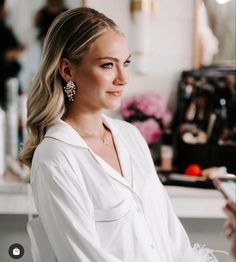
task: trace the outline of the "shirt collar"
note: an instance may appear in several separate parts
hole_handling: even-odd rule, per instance
[[[70,125],[61,119],[58,119],[53,125],[49,127],[44,137],[53,138],[61,141],[68,144],[75,146],[83,147],[88,148],[88,146],[86,143],[75,129]],[[116,136],[119,134],[120,130],[120,126],[119,121],[117,121],[103,114],[102,116],[104,124],[111,130],[113,135]]]

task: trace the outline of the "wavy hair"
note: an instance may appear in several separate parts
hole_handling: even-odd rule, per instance
[[[32,162],[33,155],[36,148],[43,139],[48,127],[53,124],[62,117],[65,112],[67,103],[63,90],[64,81],[59,72],[59,63],[62,58],[66,58],[73,63],[79,64],[85,52],[89,49],[91,45],[98,37],[109,29],[119,31],[117,25],[110,19],[103,14],[93,9],[85,7],[81,7],[66,11],[59,15],[53,22],[48,31],[44,44],[40,66],[38,72],[33,80],[28,96],[27,109],[27,122],[28,138],[23,146],[19,155],[19,160],[24,164],[30,167]]]

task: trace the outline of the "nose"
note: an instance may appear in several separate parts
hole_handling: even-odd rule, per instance
[[[122,69],[117,69],[117,72],[114,80],[114,84],[117,85],[126,85],[128,82],[128,73],[126,68]]]

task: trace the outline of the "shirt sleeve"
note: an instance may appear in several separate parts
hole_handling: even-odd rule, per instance
[[[38,168],[35,171],[31,170],[31,181],[32,189],[36,206],[43,225],[54,252],[59,262],[69,261],[74,262],[82,261],[85,262],[93,261],[108,262],[121,262],[121,260],[109,253],[101,247],[97,233],[94,217],[93,206],[80,174],[75,174],[59,166],[49,163],[51,164],[39,164]]]
[[[171,202],[167,193],[164,189],[164,193],[166,204],[167,210],[168,226],[168,230],[172,245],[173,249],[172,250],[174,261],[187,262],[191,261],[192,262],[219,262],[214,253],[215,251],[206,247],[205,245],[201,245],[197,243],[194,244],[192,248],[188,237],[184,228],[175,213]]]

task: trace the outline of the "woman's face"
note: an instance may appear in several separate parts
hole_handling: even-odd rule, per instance
[[[130,56],[124,35],[115,31],[109,30],[97,38],[83,58],[79,65],[72,65],[71,70],[72,81],[74,81],[77,88],[74,103],[78,103],[78,106],[82,106],[92,110],[109,109],[115,109],[119,107],[121,98],[123,94],[124,88],[128,81],[128,65],[130,61]]]

